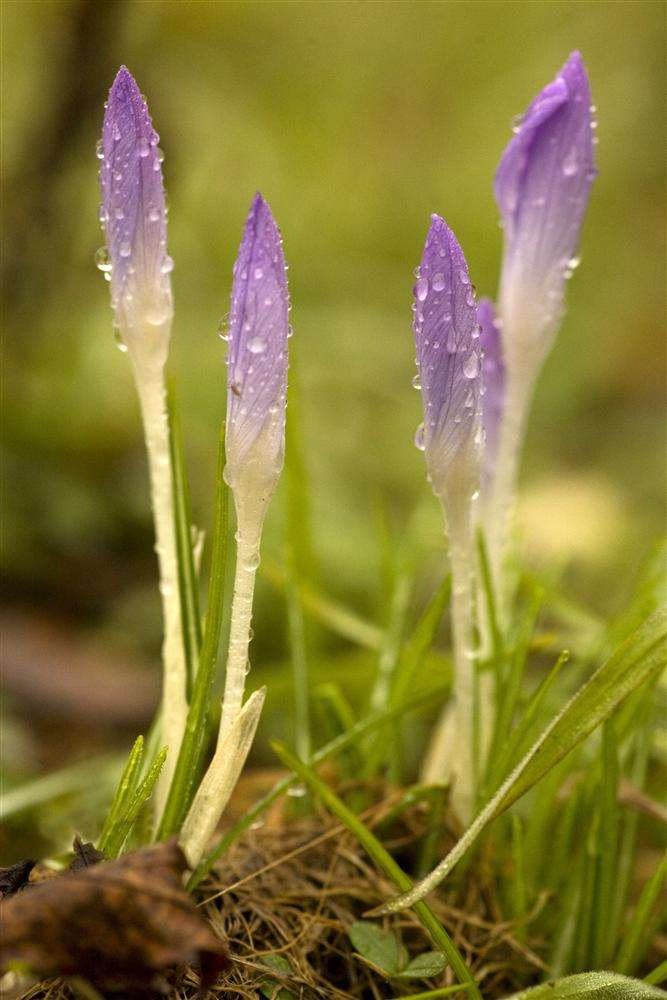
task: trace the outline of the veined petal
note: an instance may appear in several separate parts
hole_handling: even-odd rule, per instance
[[[289,333],[289,299],[281,235],[267,203],[258,192],[251,206],[235,266],[229,325],[227,430],[226,435],[227,477],[232,486],[251,449],[261,436],[262,452],[258,459],[266,468],[267,475],[277,477],[283,462],[288,359],[287,344]]]
[[[104,270],[110,267],[112,305],[116,314],[116,324],[124,331],[145,323],[162,326],[172,315],[170,270],[173,266],[166,249],[166,211],[160,151],[157,146],[158,136],[153,127],[146,103],[129,71],[123,66],[119,71],[110,90],[104,118],[102,138],[99,145],[101,202],[100,217],[106,236],[108,260],[100,265]]]
[[[591,185],[596,173],[594,158],[594,120],[587,74],[580,54],[574,51],[553,82],[548,85],[529,106],[503,156],[496,175],[494,188],[505,232],[505,243],[499,307],[509,338],[514,338],[519,328],[537,336],[554,331],[561,316],[565,280],[576,265],[575,254]]]
[[[451,486],[457,488],[451,479],[463,476],[466,488],[477,480],[479,457],[479,420],[481,380],[481,353],[474,295],[464,255],[454,235],[442,218],[433,214],[415,287],[415,316],[413,325],[423,404],[424,420],[415,442],[425,450],[430,476],[436,493],[441,496]]]
[[[497,456],[504,402],[505,382],[505,366],[503,356],[501,330],[495,315],[494,305],[488,298],[480,299],[477,309],[477,320],[480,330],[480,342],[482,350],[482,376],[484,393],[482,397],[482,425],[484,432],[483,482],[487,488],[493,478]]]

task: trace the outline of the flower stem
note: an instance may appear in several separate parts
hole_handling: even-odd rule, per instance
[[[242,707],[246,676],[248,671],[248,651],[251,635],[252,610],[256,572],[259,562],[259,554],[262,520],[245,514],[244,506],[235,496],[237,513],[237,529],[236,538],[237,546],[236,561],[225,684],[220,725],[220,733],[227,731],[234,723]]]
[[[428,783],[436,783],[448,778],[454,779],[453,802],[462,820],[467,823],[472,814],[475,800],[475,774],[474,751],[475,746],[474,667],[472,647],[473,558],[470,499],[455,497],[445,503],[450,542],[450,558],[452,578],[451,615],[454,669],[453,676],[453,706],[445,705],[435,730],[422,772],[422,780]]]
[[[170,784],[184,729],[187,711],[186,692],[186,674],[183,647],[173,503],[172,474],[164,365],[131,349],[148,457],[152,505],[156,540],[155,548],[158,560],[164,629],[162,652],[163,678],[161,715],[162,741],[168,748],[168,756],[159,778],[155,799],[156,816],[160,815]]]

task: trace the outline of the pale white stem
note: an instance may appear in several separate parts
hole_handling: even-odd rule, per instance
[[[253,600],[256,572],[259,562],[259,551],[263,518],[258,519],[254,508],[248,516],[244,504],[236,498],[237,518],[237,544],[235,577],[231,611],[229,643],[220,727],[222,732],[233,724],[241,710],[248,667],[248,650],[250,642]]]
[[[422,771],[422,779],[428,783],[453,781],[452,801],[457,812],[464,822],[468,822],[474,807],[474,664],[472,650],[473,559],[470,499],[462,490],[463,495],[450,498],[445,507],[449,531],[452,580],[451,620],[452,627],[453,669],[452,703],[445,706],[438,722]]]
[[[263,705],[266,688],[254,691],[229,727],[224,728],[221,722],[215,754],[201,782],[181,830],[179,841],[189,865],[193,870],[198,864],[215,829],[237,781],[252,744]]]
[[[156,817],[161,814],[175,766],[185,725],[187,711],[186,690],[186,672],[183,647],[173,506],[172,479],[164,365],[162,358],[141,349],[139,337],[128,339],[139,399],[147,451],[159,573],[164,629],[162,652],[163,672],[161,715],[162,743],[168,747],[168,755],[159,779],[154,798]]]
[[[511,545],[516,507],[519,468],[527,418],[532,397],[534,378],[530,376],[519,379],[508,377],[505,402],[495,471],[491,494],[486,503],[485,516],[486,533],[490,565],[495,591],[498,618],[501,628],[506,627],[511,597],[511,589],[506,578],[507,561]]]

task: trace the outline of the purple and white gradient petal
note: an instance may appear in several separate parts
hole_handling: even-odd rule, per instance
[[[257,443],[261,441],[261,454],[256,458],[266,470],[266,478],[276,479],[283,463],[288,360],[287,341],[290,334],[289,315],[289,298],[281,234],[267,203],[258,192],[254,198],[246,223],[235,267],[229,320],[227,429],[226,433],[227,479],[232,485]]]
[[[496,174],[494,187],[505,233],[505,242],[499,306],[508,338],[508,351],[514,349],[512,339],[524,334],[545,335],[545,352],[550,345],[549,335],[554,332],[562,315],[565,281],[577,263],[576,255],[581,227],[596,170],[594,160],[594,122],[588,78],[581,55],[574,51],[554,80],[532,102],[515,130],[515,134],[505,151]]]
[[[108,257],[97,265],[110,272],[112,306],[115,312],[116,324],[124,333],[147,324],[158,326],[168,323],[173,313],[170,274],[173,265],[166,249],[166,207],[161,163],[162,155],[157,145],[159,138],[153,127],[146,103],[131,73],[123,66],[119,71],[110,90],[104,117],[102,138],[99,144],[101,201],[100,218],[106,237]]]
[[[425,451],[428,469],[434,490],[441,497],[450,490],[462,487],[468,491],[475,488],[479,472],[481,363],[481,351],[474,295],[465,258],[456,238],[443,219],[434,213],[427,237],[414,291],[414,331],[419,382],[421,386],[424,420],[417,433],[416,444]]]
[[[482,483],[485,492],[490,487],[494,474],[500,437],[500,430],[504,407],[505,381],[505,366],[503,357],[501,332],[493,304],[490,299],[484,298],[479,301],[477,309],[477,320],[480,330],[480,342],[482,350],[482,376],[484,392],[482,399],[482,425],[484,433],[484,447]]]

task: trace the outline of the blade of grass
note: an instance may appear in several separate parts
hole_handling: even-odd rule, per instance
[[[667,654],[667,608],[652,615],[590,678],[549,724],[519,764],[489,801],[451,851],[432,872],[408,893],[397,898],[378,910],[376,915],[404,909],[425,896],[443,880],[468,850],[488,824],[521,797],[615,710],[625,697],[663,668]]]
[[[651,936],[647,933],[652,919],[655,905],[663,889],[667,875],[667,853],[662,859],[656,870],[646,884],[643,889],[629,925],[624,935],[618,955],[613,964],[617,972],[632,974],[639,965],[648,947]]]
[[[352,708],[337,684],[330,682],[318,686],[314,692],[317,708],[322,717],[324,731],[328,733],[330,739],[335,739],[342,733],[349,731],[355,726],[356,721]],[[352,744],[341,755],[341,774],[346,778],[359,777],[363,764],[363,760],[358,747]]]
[[[3,789],[0,798],[0,820],[4,821],[22,812],[38,808],[62,796],[84,792],[94,784],[97,790],[106,790],[109,785],[109,792],[113,788],[120,770],[125,762],[124,756],[114,754],[101,756],[78,762],[35,779],[29,780],[11,789]]]
[[[173,385],[171,385],[168,397],[168,408],[170,448],[171,453],[174,526],[177,553],[182,632],[187,678],[186,694],[189,702],[191,696],[193,680],[196,673],[202,638],[199,602],[199,587],[192,545],[192,523],[190,497],[185,466],[184,452],[179,410]]]
[[[223,477],[225,458],[225,430],[223,421],[219,440],[216,477],[216,492],[207,611],[199,668],[195,678],[183,737],[163,814],[157,832],[158,839],[165,839],[179,831],[194,796],[206,747],[207,721],[214,672],[217,663],[224,606],[229,520],[228,488]]]
[[[432,867],[435,862],[437,854],[438,843],[442,828],[442,821],[446,797],[446,786],[430,786],[431,791],[430,804],[430,812],[427,829],[424,834],[418,857],[415,873],[417,878],[423,878]]]
[[[614,951],[615,941],[611,933],[610,918],[613,906],[615,881],[618,867],[617,849],[618,811],[617,799],[619,776],[616,735],[612,720],[602,726],[601,755],[601,779],[599,789],[599,825],[597,833],[597,858],[595,888],[592,911],[593,932],[592,951],[592,966],[596,968],[607,967]]]
[[[408,604],[412,588],[412,575],[402,566],[397,571],[395,585],[392,593],[387,623],[379,653],[377,675],[370,701],[371,711],[380,711],[386,708],[389,704],[399,658]]]
[[[476,539],[480,572],[481,589],[489,636],[491,641],[491,655],[497,680],[499,680],[498,672],[502,664],[504,652],[504,642],[498,621],[496,600],[487,548],[483,530],[480,525],[477,530]]]
[[[106,855],[110,858],[115,858],[121,853],[123,845],[130,834],[142,808],[151,795],[165,761],[168,750],[166,746],[159,752],[153,761],[146,775],[129,799],[125,809],[118,817],[110,829],[106,839]]]
[[[436,998],[450,996],[458,992],[465,991],[469,993],[472,986],[468,983],[458,983],[450,986],[442,987],[414,994],[404,995],[401,1000],[431,1000],[431,998]]]
[[[443,687],[423,692],[401,705],[362,720],[352,728],[318,750],[312,755],[310,763],[316,764],[335,756],[357,742],[380,726],[426,704],[431,703],[433,699],[442,696]],[[226,832],[216,846],[197,867],[190,877],[186,887],[191,891],[203,880],[220,857],[273,803],[298,782],[296,776],[292,774],[280,781],[241,818],[230,830]]]
[[[382,640],[382,629],[360,617],[356,612],[324,595],[314,585],[302,583],[299,588],[304,611],[335,634],[367,649],[379,650]],[[266,556],[262,561],[260,573],[271,585],[280,590],[284,590],[286,583],[286,572],[280,565]]]
[[[289,390],[291,418],[287,423],[285,468],[286,486],[286,579],[285,594],[287,614],[287,629],[293,676],[295,740],[300,756],[309,757],[310,751],[309,687],[305,624],[299,584],[313,578],[314,563],[312,537],[310,530],[310,508],[305,464],[300,440],[299,397],[295,381],[291,378]]]
[[[111,830],[127,807],[129,797],[134,791],[140,774],[141,764],[144,753],[144,738],[141,734],[136,739],[131,750],[117,786],[114,796],[98,839],[97,847],[102,853],[106,853],[106,844]]]
[[[310,766],[299,759],[283,744],[272,742],[272,747],[282,762],[299,776],[323,803],[350,831],[375,863],[402,892],[409,891],[412,885],[411,880],[384,847],[356,815],[349,810],[328,785],[321,781]],[[458,978],[468,984],[471,994],[481,1000],[481,995],[476,985],[472,974],[456,946],[429,906],[420,900],[414,907],[414,912],[438,949],[444,953]]]
[[[643,982],[652,985],[660,985],[662,982],[667,981],[667,959],[661,963],[646,976],[644,977]]]

